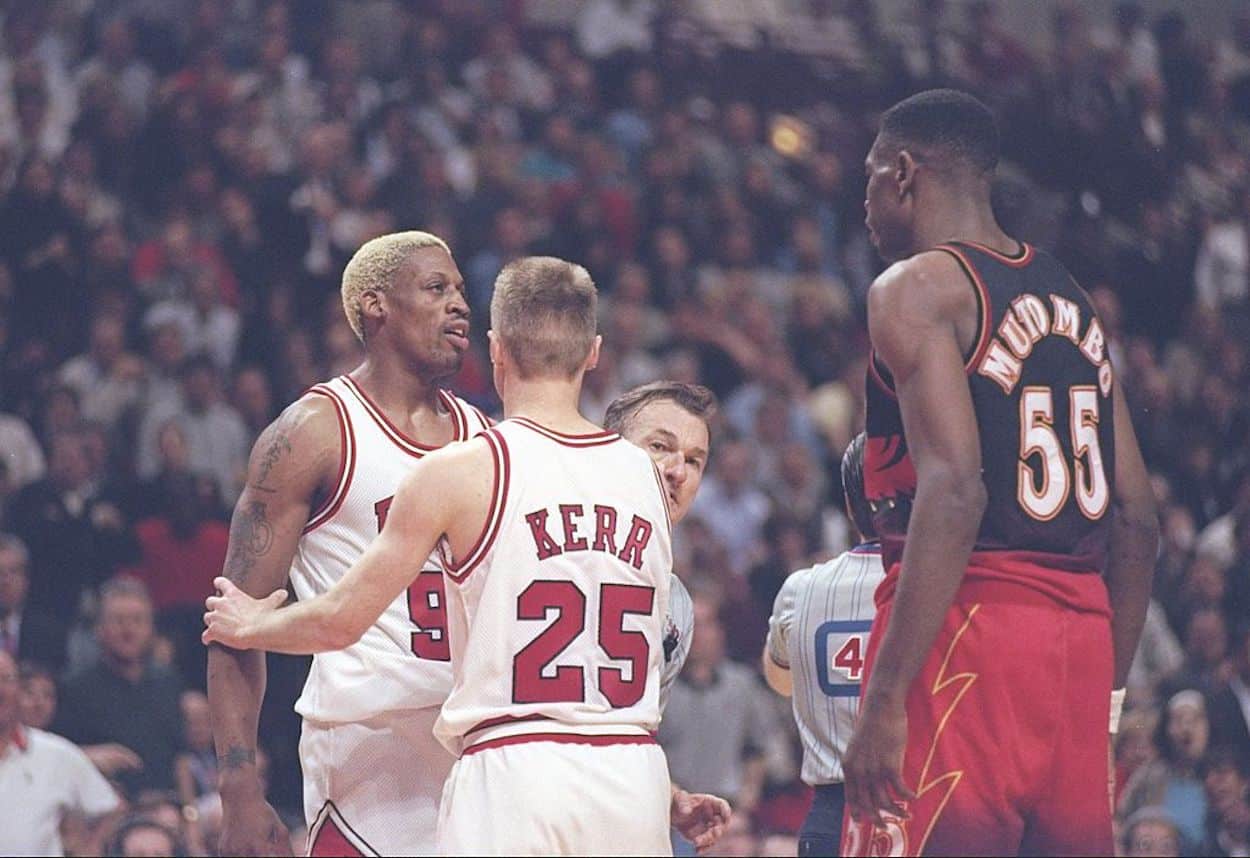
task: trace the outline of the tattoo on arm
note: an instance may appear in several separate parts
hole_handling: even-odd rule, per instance
[[[232,746],[220,757],[219,764],[224,769],[236,769],[256,764],[256,750],[240,746]]]
[[[270,472],[279,459],[285,454],[290,453],[292,448],[288,436],[281,428],[276,427],[269,446],[265,452],[259,465],[257,477],[252,486],[268,493],[276,490],[266,484]]]
[[[268,520],[266,503],[258,501],[251,501],[243,508],[236,510],[231,527],[230,542],[231,550],[226,566],[226,574],[235,584],[241,584],[246,581],[259,559],[268,553],[273,543],[273,529]]]

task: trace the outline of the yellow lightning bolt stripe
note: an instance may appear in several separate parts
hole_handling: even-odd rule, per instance
[[[929,781],[928,775],[939,740],[950,718],[963,698],[978,678],[979,674],[966,672],[946,677],[947,670],[955,649],[981,606],[979,602],[971,606],[967,617],[951,641],[931,690],[931,695],[935,696],[948,686],[960,681],[964,682],[940,720],[933,736],[930,748],[920,774],[916,800],[945,782],[949,782],[947,789],[929,823],[914,854],[922,854],[933,829],[963,776],[963,770],[947,772]]]

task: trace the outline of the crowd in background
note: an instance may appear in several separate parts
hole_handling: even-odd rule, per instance
[[[677,783],[730,798],[738,812],[721,854],[786,853],[806,806],[788,707],[756,675],[772,600],[787,573],[852,545],[835,464],[863,420],[866,290],[880,267],[863,228],[863,163],[881,109],[918,89],[950,84],[978,94],[998,112],[1005,145],[995,205],[1008,232],[1056,253],[1095,298],[1152,476],[1164,524],[1155,589],[1117,749],[1120,833],[1125,854],[1250,855],[1250,79],[1250,14],[1233,4],[1220,40],[1200,41],[1177,12],[1151,18],[1130,2],[1100,21],[1078,3],[1050,3],[1050,32],[1010,33],[994,3],[916,0],[904,21],[885,21],[869,0],[495,0],[348,3],[331,0],[61,0],[0,3],[0,642],[22,662],[22,718],[76,741],[128,801],[129,824],[145,819],[190,853],[213,849],[219,816],[198,617],[225,553],[229,507],[239,493],[251,442],[282,407],[315,382],[349,370],[362,358],[336,294],[343,263],[366,238],[415,227],[446,238],[468,283],[476,342],[453,388],[497,414],[483,342],[493,278],[509,259],[544,252],[585,264],[601,289],[603,359],[587,378],[583,406],[593,419],[625,388],[660,377],[707,384],[722,400],[708,478],[676,545],[676,568],[695,593],[698,634],[661,735]],[[298,720],[291,711],[305,662],[273,657],[261,735],[272,762],[271,797],[299,824]],[[107,833],[69,829],[69,849],[100,849]]]

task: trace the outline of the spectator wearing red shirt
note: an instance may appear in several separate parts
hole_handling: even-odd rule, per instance
[[[216,500],[211,481],[201,476],[182,473],[169,475],[163,481],[164,509],[139,521],[135,528],[140,555],[138,564],[124,571],[144,582],[151,596],[158,631],[173,641],[177,666],[187,686],[203,686],[206,666],[204,649],[199,643],[204,597],[212,592],[212,581],[223,566],[228,540],[228,528],[224,523],[211,517]]]

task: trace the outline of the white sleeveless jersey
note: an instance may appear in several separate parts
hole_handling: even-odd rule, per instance
[[[448,617],[454,672],[453,686],[434,731],[453,754],[560,733],[599,737],[589,743],[648,742],[659,721],[659,691],[671,575],[671,527],[659,474],[645,452],[612,432],[573,436],[557,433],[524,418],[513,418],[482,434],[495,461],[495,489],[489,521],[476,547],[465,558],[446,557]]]
[[[874,592],[885,576],[880,549],[876,544],[863,544],[825,563],[794,572],[785,580],[775,600],[767,642],[769,656],[777,665],[792,670],[792,706],[803,748],[801,779],[811,786],[843,781],[842,759],[850,739],[858,710],[867,641],[875,613]]]
[[[384,611],[358,642],[343,650],[317,654],[295,710],[302,716],[323,723],[358,722],[386,712],[440,705],[450,688],[451,674],[442,567],[437,554],[413,564],[414,583]],[[342,454],[335,492],[314,512],[301,537],[290,572],[292,588],[301,601],[328,591],[347,571],[379,533],[399,482],[431,447],[421,445],[402,434],[351,378],[345,375],[311,388],[307,396],[324,396],[333,403],[339,423]],[[453,419],[456,440],[466,440],[489,426],[489,420],[474,407],[443,390],[439,396]]]

